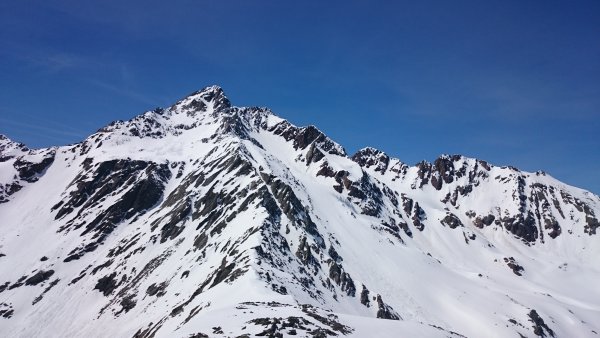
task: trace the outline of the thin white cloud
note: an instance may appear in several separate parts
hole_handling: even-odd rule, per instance
[[[58,126],[50,127],[34,123],[30,123],[18,121],[13,120],[4,118],[0,118],[0,122],[5,126],[15,127],[19,128],[19,132],[27,131],[31,132],[35,131],[42,132],[52,135],[75,137],[82,138],[86,136],[85,132],[74,131],[70,128],[72,130],[65,130],[68,128],[62,128]],[[44,136],[39,133],[34,134],[38,136]]]
[[[156,100],[153,98],[126,87],[127,86],[121,86],[98,80],[92,79],[88,81],[94,85],[101,88],[121,95],[130,98],[139,102],[147,104],[152,106],[156,106],[157,104]]]

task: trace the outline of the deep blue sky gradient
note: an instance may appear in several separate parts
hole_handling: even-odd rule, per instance
[[[0,133],[34,147],[75,143],[114,119],[126,119],[157,106],[167,106],[191,92],[208,85],[220,84],[236,106],[266,106],[297,125],[314,124],[352,153],[363,146],[374,146],[412,165],[423,159],[431,161],[442,153],[461,154],[484,159],[499,165],[513,165],[528,171],[543,170],[565,182],[600,194],[600,1],[229,1],[6,1],[0,2]]]

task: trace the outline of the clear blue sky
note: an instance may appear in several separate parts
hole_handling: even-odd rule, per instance
[[[541,169],[570,184],[600,193],[600,1],[226,1],[50,1],[9,0],[0,2],[0,133],[34,147],[75,143],[114,119],[125,119],[158,106],[167,106],[189,93],[210,84],[220,84],[235,105],[267,106],[297,125],[314,124],[345,147],[350,154],[363,146],[374,146],[410,164],[446,153],[482,158],[499,165],[513,165],[530,172]]]

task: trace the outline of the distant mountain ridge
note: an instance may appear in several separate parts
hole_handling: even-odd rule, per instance
[[[220,87],[210,86],[188,96],[167,108],[147,112],[127,121],[115,121],[75,145],[32,150],[0,134],[0,337],[252,337],[404,336],[451,337],[594,337],[600,330],[600,291],[595,284],[600,279],[599,196],[565,184],[541,172],[529,173],[458,155],[442,155],[432,163],[424,161],[412,167],[374,148],[365,148],[352,155],[314,126],[297,127],[265,108],[233,106]]]

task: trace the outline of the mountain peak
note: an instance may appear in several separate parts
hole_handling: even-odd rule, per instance
[[[189,95],[186,99],[194,100],[199,98],[208,103],[212,102],[215,110],[219,110],[229,108],[231,107],[231,103],[227,97],[224,91],[221,86],[215,85],[211,85],[213,86],[208,86]]]
[[[231,106],[221,87],[210,86],[191,94],[170,107],[144,113],[129,120],[114,122],[77,145],[24,151],[6,137],[0,137],[0,263],[0,336],[67,336],[170,337],[285,336],[311,337],[481,336],[481,328],[490,328],[495,336],[586,336],[600,329],[597,322],[600,294],[592,281],[599,280],[600,197],[563,184],[550,177],[521,172],[456,155],[442,155],[435,160],[409,166],[375,148],[363,148],[352,156],[315,126],[298,127],[263,108]]]
[[[28,149],[27,148],[24,144],[14,141],[6,136],[2,134],[0,134],[0,156],[5,155],[12,151],[18,150],[22,151],[26,151]]]

